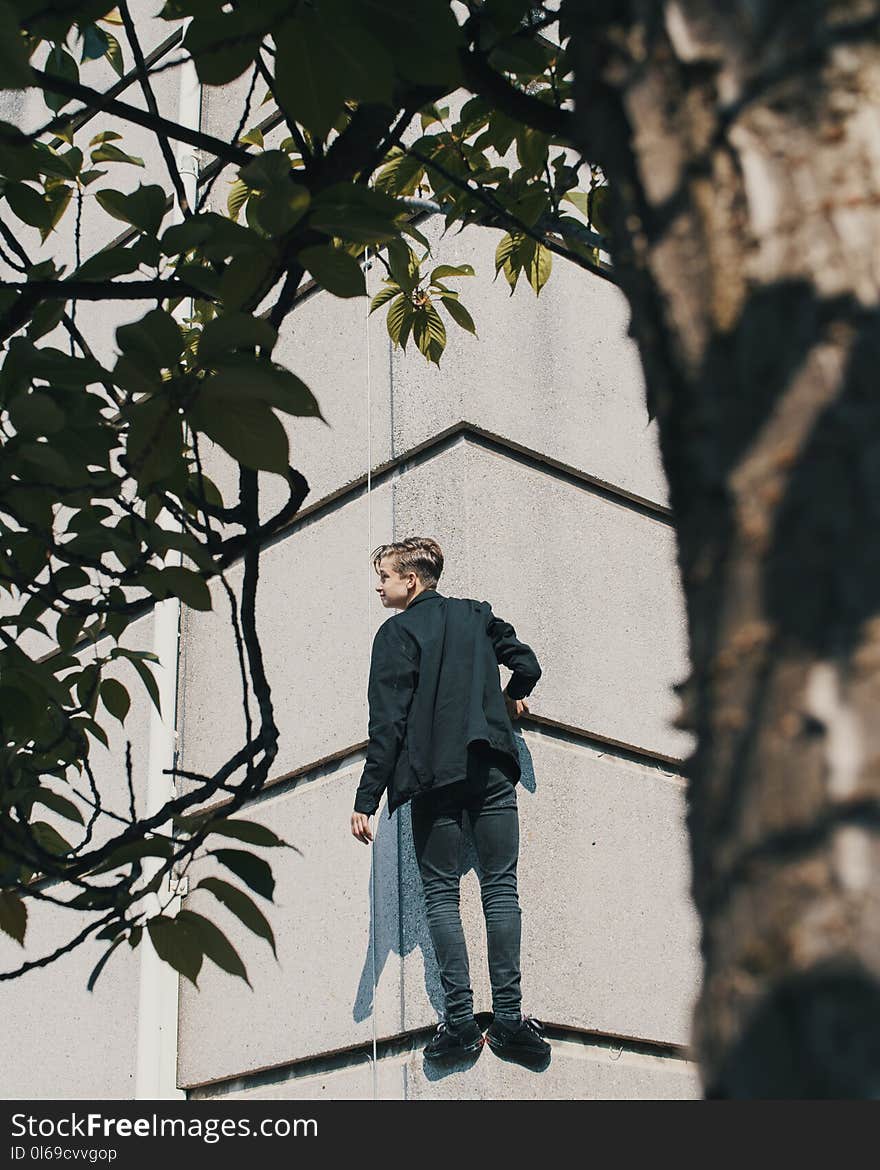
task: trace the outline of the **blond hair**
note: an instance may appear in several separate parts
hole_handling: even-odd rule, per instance
[[[435,588],[443,569],[444,561],[442,550],[436,541],[428,537],[411,537],[406,539],[379,546],[371,555],[374,568],[378,573],[381,560],[390,556],[392,568],[400,576],[413,571],[425,588]]]

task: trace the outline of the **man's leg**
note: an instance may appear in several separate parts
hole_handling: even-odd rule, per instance
[[[427,920],[439,968],[445,999],[446,1022],[455,1027],[473,1019],[473,995],[470,983],[468,958],[460,914],[460,856],[462,833],[461,785],[454,784],[411,800],[413,838],[425,899]]]
[[[521,973],[520,969],[521,911],[518,898],[517,869],[519,846],[519,823],[515,784],[502,768],[491,762],[484,770],[467,805],[480,867],[481,895],[487,933],[488,961],[495,1019],[515,1026],[521,1020]]]

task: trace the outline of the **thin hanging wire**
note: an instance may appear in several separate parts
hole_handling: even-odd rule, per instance
[[[373,1099],[378,1101],[377,1030],[376,1005],[377,991],[376,956],[376,847],[378,811],[374,819],[373,838],[371,846],[371,880],[370,887],[372,990],[372,1063]],[[371,435],[371,356],[369,318],[369,300],[368,296],[366,318],[366,374],[367,392],[366,396],[367,464],[367,510],[368,558],[372,548],[371,472],[372,464]],[[370,266],[370,250],[365,248],[365,281],[368,281]],[[367,612],[367,624],[368,636],[373,622],[369,602]]]

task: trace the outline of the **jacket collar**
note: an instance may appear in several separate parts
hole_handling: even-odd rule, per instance
[[[415,605],[430,598],[436,598],[441,596],[436,589],[431,588],[424,590],[420,593],[411,601],[407,607],[407,611]]]

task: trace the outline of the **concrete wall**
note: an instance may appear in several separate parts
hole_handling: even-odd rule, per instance
[[[684,622],[663,478],[623,299],[613,286],[560,262],[538,301],[526,285],[513,295],[492,278],[495,235],[471,230],[443,238],[435,221],[423,222],[438,262],[473,263],[479,275],[456,285],[476,318],[479,340],[448,324],[449,344],[438,371],[413,350],[393,351],[380,312],[367,320],[365,303],[310,294],[286,323],[275,355],[310,384],[328,421],[287,420],[293,461],[311,485],[304,512],[263,554],[257,617],[281,738],[274,779],[248,813],[302,851],[265,851],[276,878],[275,905],[262,903],[278,939],[278,957],[198,889],[185,904],[215,915],[246,961],[252,988],[213,967],[181,991],[179,1081],[193,1097],[313,1098],[626,1097],[689,1097],[701,1093],[696,1070],[686,1058],[691,1007],[699,975],[696,919],[689,900],[683,789],[678,767],[690,740],[670,725],[677,706],[671,686],[687,672]],[[488,599],[534,648],[544,669],[519,737],[524,1010],[546,1024],[555,1053],[549,1069],[537,1075],[484,1051],[478,1061],[440,1070],[425,1062],[420,1051],[442,1013],[442,994],[426,923],[407,806],[389,820],[383,804],[372,851],[351,838],[348,821],[363,761],[369,652],[375,630],[389,616],[376,599],[369,553],[377,544],[413,534],[432,534],[445,551],[441,593]],[[186,769],[216,768],[242,741],[244,725],[235,648],[219,589],[213,613],[184,613],[181,746]],[[492,1008],[475,855],[468,841],[461,905],[479,1015]],[[231,88],[206,95],[207,127],[220,134],[238,109]],[[233,468],[222,452],[212,451],[209,468],[225,492],[234,492]],[[283,483],[264,476],[263,516],[283,503]],[[191,877],[224,872],[209,860]],[[372,1069],[374,1024],[378,1062]],[[240,588],[240,567],[228,579]]]
[[[187,906],[205,913],[225,931],[247,966],[251,987],[206,962],[196,987],[181,979],[177,1084],[191,1097],[292,1098],[675,1098],[700,1096],[698,1073],[687,1057],[690,1011],[699,978],[697,921],[690,902],[681,762],[690,740],[669,723],[677,708],[672,687],[686,672],[685,628],[665,486],[623,298],[612,285],[555,259],[553,276],[538,300],[524,282],[512,297],[491,263],[498,234],[469,230],[444,237],[431,219],[423,224],[439,262],[475,264],[478,276],[456,283],[478,326],[477,340],[447,321],[449,344],[439,371],[414,350],[393,351],[381,311],[368,320],[366,303],[310,294],[286,323],[275,357],[308,381],[327,420],[287,420],[293,462],[311,484],[303,514],[263,553],[257,618],[282,742],[269,785],[243,814],[270,827],[298,849],[265,851],[277,881],[274,905],[256,896],[276,932],[277,955],[196,884],[206,873],[231,876],[209,857],[191,867]],[[539,1074],[500,1060],[486,1047],[478,1061],[437,1069],[420,1054],[442,1011],[439,979],[427,929],[407,807],[388,820],[383,802],[373,849],[350,836],[349,816],[364,757],[367,677],[372,636],[388,615],[376,598],[369,553],[377,544],[414,534],[435,536],[447,557],[439,592],[488,600],[535,650],[545,671],[517,733],[524,777],[520,788],[524,1011],[545,1023],[554,1051],[550,1067]],[[26,1096],[133,1096],[130,1048],[138,964],[112,960],[91,1000],[85,992],[87,956],[2,993],[16,1021],[18,1053],[6,1076]],[[210,772],[243,743],[244,723],[237,661],[224,591],[214,587],[214,613],[184,610],[179,682],[181,767]],[[461,902],[478,1014],[490,1009],[485,937],[472,842],[467,844]],[[64,1011],[37,1019],[32,1004],[65,1004],[64,1037],[79,1063],[55,1073],[25,1068],[26,1047],[47,1040]],[[203,125],[215,135],[232,136],[247,78],[204,96]],[[91,1055],[85,1037],[110,1017],[121,1022],[111,1062]],[[236,483],[229,459],[205,441],[209,473],[231,498]],[[281,479],[262,476],[263,515],[284,500]],[[148,141],[130,141],[148,160],[146,182],[165,173]],[[69,1012],[63,990],[78,981],[84,992]],[[224,208],[229,170],[216,182],[214,204]],[[53,936],[49,913],[34,939]],[[227,578],[240,591],[241,567],[233,566]],[[374,292],[381,276],[375,264],[368,278]]]

